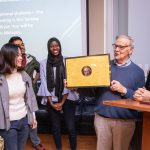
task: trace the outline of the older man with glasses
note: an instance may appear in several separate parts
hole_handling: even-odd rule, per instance
[[[94,123],[97,136],[97,150],[128,150],[135,128],[135,120],[137,119],[138,115],[137,111],[132,110],[128,109],[110,106],[103,105],[103,101],[108,100],[116,100],[129,98],[133,98],[134,93],[139,87],[143,87],[145,83],[144,73],[143,70],[134,63],[131,61],[130,57],[132,54],[134,48],[134,44],[133,40],[130,36],[124,35],[120,35],[116,37],[116,41],[113,45],[114,51],[114,58],[115,59],[110,62],[111,68],[111,86],[109,87],[98,88],[98,100],[97,104],[95,108],[95,118]]]

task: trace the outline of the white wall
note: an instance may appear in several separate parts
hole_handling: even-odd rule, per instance
[[[128,31],[129,35],[130,35],[134,38],[135,42],[135,48],[134,53],[132,57],[134,61],[142,67],[145,71],[146,72],[150,65],[150,0],[129,0],[128,26]]]
[[[105,9],[106,25],[105,23],[106,31],[105,29],[106,38],[105,36],[106,43],[105,41],[107,52],[111,54],[111,58],[113,58],[113,50],[111,46],[111,45],[115,40],[115,36],[119,34],[127,34],[134,38],[135,44],[135,48],[134,52],[132,56],[132,60],[136,63],[142,68],[144,69],[146,76],[148,68],[150,68],[150,57],[149,59],[150,53],[150,45],[149,47],[150,41],[150,0],[106,0]]]
[[[105,44],[106,52],[110,54],[112,59],[113,57],[113,53],[112,44],[114,43],[115,39],[116,36],[120,34],[128,34],[128,0],[106,0],[105,3]]]
[[[90,55],[100,54],[102,53],[103,55],[104,51],[104,0],[89,0],[89,49]]]

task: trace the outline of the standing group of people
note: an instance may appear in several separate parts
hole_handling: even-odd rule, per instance
[[[35,93],[37,93],[39,96],[43,96],[43,100],[46,100],[47,104],[47,107],[51,121],[52,127],[52,132],[57,149],[60,150],[62,149],[61,136],[61,113],[63,112],[67,128],[68,128],[70,146],[71,150],[76,150],[77,144],[77,139],[75,127],[75,102],[78,98],[78,94],[74,90],[70,90],[64,87],[65,72],[64,59],[61,53],[61,44],[57,38],[52,38],[49,40],[47,45],[48,49],[48,57],[40,63],[31,55],[25,53],[25,46],[22,39],[17,36],[14,37],[10,38],[9,42],[2,47],[0,53],[0,105],[0,111],[2,119],[0,126],[0,134],[4,139],[5,146],[5,150],[23,150],[29,134],[34,147],[37,150],[45,150],[44,146],[41,143],[40,139],[37,134],[37,124],[35,112],[38,110]],[[41,81],[41,85],[38,92],[38,94],[36,90],[36,83],[40,76]]]
[[[77,150],[77,136],[75,126],[75,107],[76,109],[75,101],[78,100],[79,95],[75,89],[69,89],[65,86],[64,82],[66,78],[65,71],[65,66],[60,41],[56,38],[50,38],[47,44],[48,54],[46,59],[45,59],[39,64],[34,57],[25,53],[25,47],[21,37],[12,37],[9,42],[2,47],[0,53],[0,117],[2,118],[0,124],[0,135],[4,138],[6,150],[23,150],[29,134],[35,149],[40,150],[45,149],[37,135],[37,124],[35,112],[38,109],[36,99],[34,92],[43,97],[43,101],[47,103],[47,108],[50,116],[52,133],[57,150],[62,150],[61,135],[61,113],[63,113],[69,136],[70,148],[72,150]],[[138,112],[133,110],[104,105],[102,101],[109,100],[116,100],[129,98],[133,98],[136,100],[143,100],[145,99],[150,100],[150,92],[144,88],[145,84],[145,79],[143,70],[134,63],[131,60],[130,56],[132,55],[134,48],[134,43],[132,37],[125,35],[118,35],[113,45],[114,51],[114,59],[110,61],[111,71],[111,79],[112,79],[110,87],[100,87],[94,88],[95,94],[97,101],[95,108],[95,115],[94,124],[97,137],[97,150],[128,150],[132,138],[135,130],[135,123],[138,116]],[[36,82],[40,78],[41,84],[37,93],[35,86]],[[150,89],[149,79],[146,85],[146,89]],[[150,78],[149,74],[148,79]]]

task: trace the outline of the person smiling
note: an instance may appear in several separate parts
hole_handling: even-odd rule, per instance
[[[20,48],[16,45],[10,44],[6,44],[1,48],[0,53],[0,119],[1,117],[0,126],[0,134],[4,139],[5,150],[23,150],[27,140],[29,132],[29,127],[36,128],[37,124],[35,117],[34,112],[38,109],[35,96],[33,91],[31,79],[30,78],[24,70],[23,72],[22,61],[22,56]]]
[[[98,90],[97,96],[98,94],[98,100],[97,104],[95,108],[95,118],[94,123],[97,136],[97,150],[128,150],[129,148],[130,142],[134,133],[135,127],[135,120],[137,119],[138,115],[137,111],[132,110],[128,109],[110,106],[103,105],[103,101],[108,100],[116,100],[129,98],[133,98],[134,93],[139,87],[143,87],[145,83],[144,71],[141,68],[131,61],[130,56],[132,55],[134,47],[134,43],[132,38],[130,36],[126,35],[120,35],[116,37],[116,41],[113,45],[114,51],[114,58],[115,59],[110,62],[111,70],[111,79],[112,79],[110,87],[106,87],[100,88]]]
[[[61,135],[61,114],[63,113],[69,136],[70,148],[72,150],[76,150],[77,144],[76,132],[75,125],[75,107],[76,107],[75,102],[78,98],[78,94],[73,90],[70,90],[64,87],[65,72],[64,59],[62,55],[61,44],[59,40],[54,37],[49,39],[47,45],[48,53],[48,57],[40,63],[40,68],[41,86],[39,87],[38,96],[43,96],[43,100],[45,99],[47,103],[47,106],[51,122],[52,127],[51,125],[52,132],[57,150],[62,150]]]
[[[25,45],[21,37],[17,36],[14,36],[9,39],[9,43],[14,44],[20,47],[22,55],[22,66],[24,66],[24,69],[31,78],[32,82],[32,83],[33,88],[36,96],[37,93],[37,82],[40,77],[39,76],[40,65],[38,61],[37,61],[35,57],[30,54],[27,54],[26,51]],[[37,150],[45,150],[44,146],[41,142],[41,140],[38,135],[37,130],[37,128],[31,129],[33,128],[30,128],[29,133],[30,138],[34,148]]]

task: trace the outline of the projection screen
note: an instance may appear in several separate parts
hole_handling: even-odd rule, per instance
[[[87,54],[86,23],[86,0],[0,0],[0,48],[3,44],[7,43],[11,36],[20,36],[24,41],[27,53],[34,55],[39,61],[47,57],[47,42],[49,38],[53,37],[57,37],[61,41],[62,47],[62,51],[63,55],[67,57],[78,56],[82,56]]]

